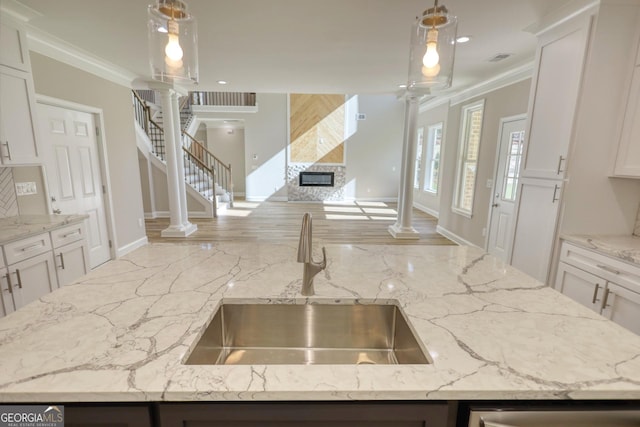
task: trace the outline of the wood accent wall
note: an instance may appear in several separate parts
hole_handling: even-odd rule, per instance
[[[344,164],[345,106],[346,99],[345,95],[322,94],[290,94],[290,161],[294,163],[331,163]]]

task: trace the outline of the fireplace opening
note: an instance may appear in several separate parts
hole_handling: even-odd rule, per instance
[[[319,186],[334,187],[334,172],[299,172],[299,186]]]

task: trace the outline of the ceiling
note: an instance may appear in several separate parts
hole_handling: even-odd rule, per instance
[[[430,0],[186,0],[198,23],[200,78],[200,90],[225,91],[324,93],[394,93],[407,78],[410,28],[416,16],[434,3]],[[132,72],[142,81],[151,79],[147,60],[146,9],[151,0],[0,0],[26,6],[35,12],[28,25],[84,51]],[[535,51],[535,37],[523,29],[538,23],[546,15],[569,4],[570,0],[441,0],[458,19],[458,35],[472,35],[472,41],[457,46],[453,83],[453,89],[459,90],[531,61]],[[495,63],[487,60],[501,53],[513,54],[508,59]],[[218,85],[217,80],[229,81],[227,86]]]

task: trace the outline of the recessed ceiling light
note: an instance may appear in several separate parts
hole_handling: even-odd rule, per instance
[[[407,85],[405,84],[399,84],[398,87],[402,89],[405,88],[407,88]]]
[[[461,36],[456,39],[457,44],[458,43],[466,43],[470,41],[471,40],[471,36]]]
[[[157,28],[157,31],[161,33],[168,33],[168,31],[166,27],[161,26]]]
[[[224,80],[218,80],[217,83],[221,85],[225,85],[229,83],[228,82]]]

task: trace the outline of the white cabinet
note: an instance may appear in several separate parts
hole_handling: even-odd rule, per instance
[[[49,251],[9,266],[9,273],[13,286],[13,297],[16,309],[17,309],[51,292],[58,287],[55,270],[53,252]]]
[[[9,314],[15,310],[14,306],[13,297],[13,290],[11,286],[10,279],[8,274],[8,270],[3,266],[0,270],[0,317]]]
[[[591,28],[591,15],[585,15],[540,36],[537,54],[537,68],[533,81],[529,104],[529,125],[523,159],[522,176],[551,179],[560,179],[564,177],[567,164],[567,154],[572,135],[578,97],[580,91],[588,40]]]
[[[561,254],[554,288],[585,306],[628,329],[635,333],[640,335],[640,268],[577,246],[567,242],[562,242]]]
[[[36,133],[32,118],[35,108],[33,86],[30,74],[0,66],[0,89],[2,93],[0,100],[0,162],[5,165],[34,163],[38,161],[38,150],[36,142]]]
[[[63,286],[74,281],[78,278],[86,274],[89,270],[89,257],[87,245],[85,238],[84,223],[80,223],[55,230],[51,232],[51,237],[54,248],[54,254],[56,261],[56,272],[59,286]]]
[[[623,122],[614,169],[613,176],[640,178],[640,65],[634,68],[631,85],[629,90]]]
[[[559,200],[562,190],[562,181],[558,181],[530,178],[521,178],[519,185],[520,202],[517,208],[517,213],[511,262],[513,266],[542,282],[546,282],[553,248],[559,207]]]
[[[30,72],[30,64],[29,55],[26,42],[26,36],[23,30],[17,25],[8,19],[0,18],[0,64],[20,70]]]

